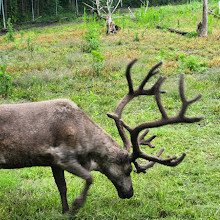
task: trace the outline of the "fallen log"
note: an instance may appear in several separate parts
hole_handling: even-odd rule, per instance
[[[172,33],[176,33],[181,35],[185,35],[191,32],[182,31],[172,28],[166,28],[159,25],[156,25],[156,28],[159,29],[166,29],[170,32]]]
[[[214,17],[220,19],[220,16],[216,14],[210,10],[209,9],[208,14],[210,14],[214,16]]]

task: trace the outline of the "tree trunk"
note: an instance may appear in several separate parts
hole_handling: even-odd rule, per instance
[[[78,0],[76,0],[76,13],[78,16]]]
[[[34,10],[34,0],[31,1],[32,13],[32,21],[34,21],[35,17],[34,13],[35,15]]]
[[[5,15],[4,11],[5,13],[4,8],[4,4],[3,0],[0,1],[1,2],[0,7],[0,13],[2,9],[3,22],[4,28],[5,30],[6,28],[6,22]]]
[[[22,15],[26,14],[25,13],[25,4],[24,0],[22,0],[21,3]]]
[[[37,4],[36,2],[37,6],[36,5],[37,9],[37,17],[41,16],[40,15],[40,11],[39,6],[40,8],[39,4],[39,0],[37,0]]]
[[[208,22],[208,0],[203,0],[203,12],[202,23],[201,21],[198,25],[197,31],[198,37],[205,37],[207,36]]]
[[[4,12],[6,23],[8,19],[7,3],[7,0],[2,0],[4,3]]]

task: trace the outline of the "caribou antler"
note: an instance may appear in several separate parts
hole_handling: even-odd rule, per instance
[[[115,114],[108,114],[109,117],[114,119],[120,135],[122,139],[124,144],[124,148],[129,151],[131,146],[133,146],[133,152],[131,155],[131,160],[135,165],[137,172],[145,172],[146,169],[153,166],[156,162],[164,165],[171,166],[175,166],[182,162],[186,154],[184,152],[178,159],[176,156],[172,157],[169,157],[165,159],[159,158],[163,151],[162,149],[156,156],[152,156],[145,153],[141,150],[139,145],[147,145],[150,147],[154,147],[150,142],[157,136],[154,135],[147,139],[144,139],[146,135],[149,131],[149,128],[158,127],[169,124],[180,123],[191,123],[200,121],[203,117],[194,117],[190,118],[185,116],[186,111],[189,105],[197,101],[202,96],[200,95],[188,101],[185,97],[184,92],[184,76],[181,74],[179,86],[179,91],[182,103],[181,109],[178,115],[173,117],[168,116],[164,107],[161,101],[161,93],[166,93],[160,89],[162,84],[167,77],[160,77],[154,85],[149,89],[144,89],[146,84],[152,76],[156,75],[159,72],[158,67],[162,66],[162,62],[155,65],[148,73],[145,78],[141,83],[138,89],[134,90],[130,72],[131,68],[137,60],[135,59],[127,66],[126,75],[129,90],[128,94],[125,95],[117,106]],[[141,95],[154,95],[159,110],[161,114],[161,119],[149,122],[145,122],[132,128],[123,121],[121,117],[124,107],[134,98]],[[136,158],[142,158],[152,162],[147,165],[142,165],[136,162]],[[130,133],[131,143],[126,135],[124,128]],[[143,134],[139,136],[140,132],[144,130],[146,131]]]

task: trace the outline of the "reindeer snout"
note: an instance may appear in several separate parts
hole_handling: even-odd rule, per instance
[[[118,194],[121,199],[128,199],[132,197],[133,195],[133,187],[131,186],[129,190],[124,191],[122,190],[118,191]]]
[[[131,187],[128,194],[126,198],[128,198],[128,199],[132,197],[133,195],[133,187]]]

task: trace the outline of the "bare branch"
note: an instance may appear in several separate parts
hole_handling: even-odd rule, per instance
[[[95,10],[95,8],[84,2],[82,2],[84,5],[92,9],[93,10]]]
[[[111,13],[112,14],[114,14],[115,10],[119,7],[118,6],[121,1],[122,0],[118,0],[118,3],[117,4]]]

